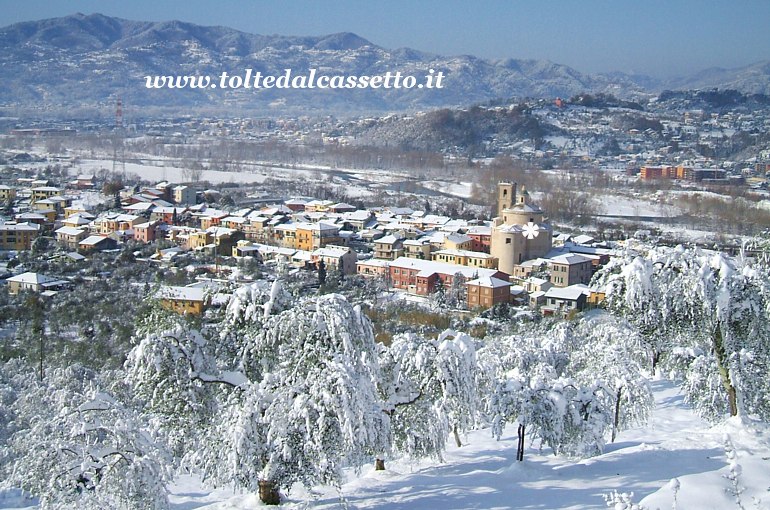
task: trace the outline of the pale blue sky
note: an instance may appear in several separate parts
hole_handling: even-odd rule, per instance
[[[0,26],[22,21],[61,16],[81,12],[88,14],[96,12],[136,20],[158,21],[177,19],[205,25],[222,25],[253,33],[293,35],[319,35],[349,30],[385,48],[409,47],[443,55],[470,54],[487,58],[524,58],[545,59],[587,72],[612,71],[638,72],[658,76],[674,76],[712,67],[738,67],[770,58],[770,0],[511,0],[507,1],[397,0],[371,2],[360,0],[327,1],[187,0],[182,1],[140,0],[109,1],[101,0],[0,0]]]

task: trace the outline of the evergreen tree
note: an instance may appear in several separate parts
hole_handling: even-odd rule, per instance
[[[326,278],[327,274],[326,270],[326,266],[323,260],[319,260],[317,264],[317,268],[318,282],[320,286],[324,286],[326,282]]]

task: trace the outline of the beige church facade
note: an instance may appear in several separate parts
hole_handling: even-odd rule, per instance
[[[498,269],[510,275],[514,273],[514,266],[528,260],[544,256],[552,249],[552,227],[544,221],[544,213],[532,202],[526,189],[522,186],[521,191],[517,194],[517,185],[513,183],[499,183],[497,191],[497,215],[492,222],[491,243],[490,254],[498,259]]]

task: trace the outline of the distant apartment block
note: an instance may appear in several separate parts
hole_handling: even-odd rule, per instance
[[[682,166],[670,166],[665,165],[661,166],[645,166],[640,169],[640,178],[643,180],[668,179],[691,181],[716,180],[723,180],[727,178],[727,172],[722,169],[695,168]]]

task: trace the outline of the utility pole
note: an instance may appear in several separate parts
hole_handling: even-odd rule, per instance
[[[39,350],[40,348],[39,357],[39,380],[42,382],[44,378],[44,338],[42,332],[39,335]]]
[[[112,167],[113,178],[115,178],[120,171],[122,181],[125,182],[126,177],[124,148],[123,107],[122,99],[119,95],[117,99],[115,115],[115,124],[113,138],[113,169]]]
[[[215,270],[215,275],[217,276],[219,275],[218,252],[218,235],[217,235],[219,228],[220,227],[216,226],[214,228],[214,248]]]

